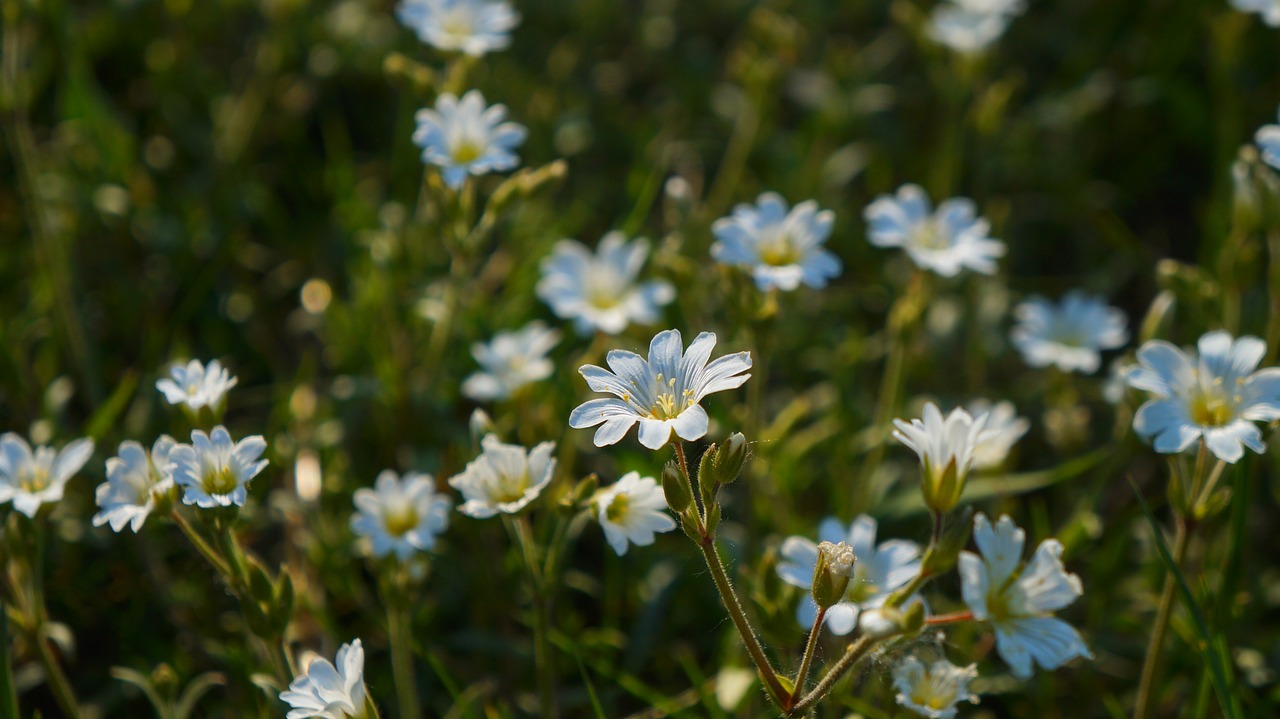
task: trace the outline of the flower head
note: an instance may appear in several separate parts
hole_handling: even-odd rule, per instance
[[[978,443],[973,452],[973,467],[981,469],[995,468],[1003,463],[1014,445],[1030,429],[1030,422],[1025,418],[1018,416],[1015,406],[1010,401],[1001,401],[993,405],[989,400],[975,399],[964,408],[973,417],[987,416],[987,420],[978,438]]]
[[[75,440],[58,451],[42,445],[33,451],[25,439],[13,433],[0,434],[0,504],[12,501],[15,510],[29,517],[34,517],[42,504],[58,502],[62,499],[66,482],[84,466],[93,451],[93,441],[87,438]]]
[[[802,283],[813,288],[821,288],[841,272],[841,264],[838,258],[822,246],[830,235],[835,215],[829,210],[819,210],[815,201],[802,202],[789,211],[786,201],[778,194],[770,192],[759,196],[756,205],[739,204],[730,216],[717,220],[712,227],[717,240],[711,247],[712,256],[719,262],[749,268],[757,286],[762,291],[775,288],[786,291],[794,290]]]
[[[977,703],[978,697],[970,692],[968,685],[977,675],[976,664],[961,668],[944,659],[939,660],[927,665],[914,656],[909,656],[897,665],[893,671],[893,680],[897,703],[929,719],[953,719],[956,715],[956,705],[962,700]]]
[[[1259,147],[1262,159],[1269,165],[1280,170],[1280,124],[1268,124],[1260,128],[1255,135],[1255,142]],[[1265,5],[1269,8],[1266,15],[1268,24],[1280,28],[1280,0],[1236,0],[1238,7],[1245,2],[1255,2],[1259,5]]]
[[[1137,352],[1139,366],[1129,372],[1128,381],[1131,386],[1151,393],[1153,397],[1140,407],[1134,417],[1134,429],[1141,436],[1151,440],[1156,451],[1162,453],[1181,453],[1200,437],[1217,458],[1233,463],[1242,458],[1244,446],[1260,453],[1266,449],[1260,431],[1252,422],[1280,420],[1280,368],[1271,367],[1254,372],[1266,351],[1266,343],[1255,337],[1245,336],[1234,340],[1225,330],[1203,334],[1198,343],[1198,358],[1162,340],[1147,341]]]
[[[234,443],[225,427],[218,426],[208,435],[198,429],[192,432],[192,444],[179,444],[170,451],[170,465],[175,482],[184,490],[183,503],[204,508],[227,506],[243,506],[247,499],[247,483],[268,464],[267,460],[259,458],[267,446],[263,437],[254,435]]]
[[[1067,606],[1083,593],[1080,577],[1066,572],[1061,560],[1062,546],[1056,539],[1041,542],[1029,564],[1021,561],[1026,534],[1007,516],[1002,516],[993,529],[984,513],[975,515],[973,537],[981,555],[965,551],[960,553],[959,564],[963,598],[976,620],[990,622],[994,627],[998,652],[1018,678],[1028,678],[1032,673],[1033,661],[1046,669],[1053,669],[1076,657],[1093,658],[1076,629],[1052,616],[1052,612]]]
[[[1033,297],[1015,308],[1018,323],[1011,333],[1012,343],[1019,349],[1028,365],[1035,367],[1054,365],[1064,371],[1079,371],[1089,374],[1096,372],[1101,365],[1100,351],[1121,347],[1128,341],[1127,322],[1124,312],[1106,304],[1105,300],[1077,291],[1066,293],[1061,303],[1056,305],[1043,297]]]
[[[400,561],[405,561],[416,552],[429,550],[434,547],[436,536],[447,529],[452,502],[448,497],[438,494],[432,476],[418,473],[409,473],[400,478],[392,470],[385,470],[377,476],[374,489],[364,488],[356,489],[353,500],[358,512],[351,517],[351,527],[357,535],[371,539],[373,555],[381,558],[393,552]]]
[[[1005,254],[1005,244],[987,236],[991,228],[986,220],[977,217],[974,205],[969,199],[955,198],[942,202],[935,212],[931,211],[930,200],[923,189],[913,184],[901,186],[895,196],[881,195],[864,210],[872,244],[881,247],[902,247],[917,265],[945,277],[954,277],[965,267],[983,274],[995,274],[997,259]]]
[[[753,365],[748,351],[726,356],[707,363],[717,338],[713,332],[700,333],[685,352],[679,330],[662,331],[652,339],[647,360],[632,351],[611,350],[605,358],[612,372],[594,365],[584,365],[579,370],[593,391],[610,393],[617,397],[592,399],[574,409],[569,420],[570,427],[579,429],[602,425],[593,438],[595,445],[601,447],[618,442],[634,424],[639,423],[638,440],[647,448],[658,449],[666,444],[672,431],[685,440],[697,440],[707,433],[709,418],[699,402],[709,394],[739,387],[751,376],[743,373]]]
[[[637,277],[648,256],[649,242],[642,237],[629,242],[621,232],[610,232],[602,238],[595,253],[578,241],[566,239],[557,243],[552,253],[541,262],[542,275],[536,289],[537,294],[560,318],[573,320],[578,331],[585,334],[598,330],[610,334],[621,333],[630,323],[647,324],[655,322],[659,316],[659,309],[674,300],[675,292],[671,284],[661,279],[637,283]]]
[[[198,410],[205,407],[216,409],[224,405],[227,392],[237,384],[238,378],[233,376],[216,360],[209,362],[207,366],[196,360],[192,360],[185,365],[175,364],[170,368],[169,377],[158,380],[156,386],[170,404],[181,405],[190,410]]]
[[[838,546],[841,541],[848,544],[856,558],[852,566],[852,574],[842,600],[830,608],[826,615],[827,626],[835,635],[847,635],[854,629],[863,610],[880,607],[893,592],[905,585],[918,574],[921,566],[920,549],[915,543],[904,540],[889,540],[876,545],[877,522],[872,518],[862,514],[847,528],[834,518],[826,518],[818,528],[818,540]],[[806,590],[811,589],[821,546],[805,536],[793,535],[784,540],[781,549],[782,560],[776,570],[783,581]],[[803,627],[813,626],[817,608],[811,597],[805,597],[797,608],[797,619]]]
[[[676,528],[676,523],[666,511],[667,502],[662,489],[654,478],[640,476],[638,472],[633,471],[622,476],[616,483],[598,492],[593,500],[600,524],[610,545],[619,556],[625,554],[629,545],[648,546],[654,542],[656,533],[669,531]]]
[[[344,644],[338,649],[334,664],[321,657],[316,657],[309,663],[304,674],[296,678],[279,697],[292,707],[285,719],[363,719],[366,715],[366,691],[363,680],[364,652],[360,639],[355,639],[349,644]]]
[[[965,409],[956,408],[944,419],[937,405],[931,402],[924,407],[923,419],[912,419],[910,423],[897,418],[893,421],[897,428],[893,433],[894,437],[917,453],[923,468],[922,486],[926,505],[935,512],[945,513],[955,506],[961,495],[987,422],[987,414],[973,418]]]
[[[476,58],[492,51],[504,49],[510,44],[509,32],[518,24],[520,17],[506,0],[403,0],[397,8],[396,13],[401,22],[413,30],[421,41],[443,51],[458,51]]]
[[[412,139],[422,150],[423,161],[439,166],[446,184],[455,189],[460,188],[468,174],[477,175],[514,168],[520,162],[513,151],[526,137],[526,129],[517,123],[505,122],[506,108],[501,104],[487,107],[480,91],[472,90],[459,99],[451,93],[440,94],[434,109],[420,109],[416,116],[417,127]]]
[[[113,531],[120,532],[127,524],[136,534],[159,501],[164,498],[176,487],[168,458],[176,443],[171,437],[164,435],[155,441],[150,453],[140,444],[129,439],[119,444],[118,455],[106,461],[107,481],[97,486],[95,498],[100,511],[92,518],[93,527],[109,523]]]
[[[1003,14],[971,9],[960,4],[943,2],[935,6],[930,16],[928,32],[930,37],[936,42],[962,54],[976,54],[986,49],[1002,36],[1010,23],[1010,17]]]
[[[463,382],[462,391],[466,396],[479,401],[507,399],[525,385],[550,377],[555,367],[546,356],[560,339],[560,333],[535,320],[518,331],[497,332],[489,343],[477,343],[472,346],[472,353],[482,370],[471,375]]]
[[[1233,7],[1242,12],[1258,14],[1269,27],[1280,27],[1280,0],[1230,0]]]
[[[450,479],[449,484],[462,493],[466,501],[458,508],[462,513],[475,518],[488,518],[500,513],[515,514],[537,497],[555,473],[556,460],[550,456],[554,450],[554,442],[542,442],[529,451],[518,445],[505,444],[491,433],[482,439],[482,454],[467,465],[463,472]]]

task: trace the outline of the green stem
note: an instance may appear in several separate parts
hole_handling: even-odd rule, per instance
[[[230,578],[231,574],[230,568],[217,552],[182,515],[175,506],[171,514],[174,521],[201,555],[225,578]]]
[[[394,682],[398,700],[401,719],[417,719],[422,716],[418,696],[413,663],[412,646],[412,630],[410,618],[404,604],[406,596],[388,598],[387,606],[388,629],[391,648],[391,656]]]
[[[1146,719],[1149,715],[1155,696],[1153,689],[1159,661],[1171,615],[1176,582],[1173,572],[1168,572],[1165,579],[1150,640],[1148,646],[1142,669],[1133,719]],[[1176,565],[1180,567],[1184,562],[1187,548],[1188,530],[1184,517],[1178,516],[1175,522],[1175,536],[1172,554]]]
[[[861,660],[865,657],[875,642],[871,637],[864,635],[849,645],[841,659],[831,667],[815,688],[789,709],[788,716],[794,716],[802,714],[807,711],[815,704],[827,696],[840,678]]]
[[[537,558],[532,530],[527,516],[519,515],[511,523],[530,575],[533,597],[535,664],[538,679],[540,704],[544,718],[558,716],[554,669],[551,664],[549,638],[549,619],[543,578]]]
[[[30,615],[32,622],[32,636],[46,675],[46,679],[60,708],[67,717],[81,717],[78,703],[68,678],[50,647],[45,630],[47,615],[44,599],[43,576],[44,554],[44,521],[42,517],[36,517],[31,523],[33,530],[33,556],[28,578],[31,592]]]
[[[1219,459],[1204,485],[1197,498],[1194,507],[1197,512],[1206,505],[1224,472],[1226,465],[1224,460]]]
[[[13,677],[12,664],[10,654],[7,609],[3,601],[0,601],[0,719],[18,719],[18,712],[17,693]]]
[[[804,691],[805,685],[821,631],[828,609],[824,607],[819,607],[806,646],[794,683],[794,692],[797,694]]]
[[[1273,366],[1280,351],[1280,230],[1273,230],[1267,233],[1267,240],[1269,259],[1268,279],[1269,293],[1269,315],[1265,335],[1267,346],[1267,354],[1261,366]]]

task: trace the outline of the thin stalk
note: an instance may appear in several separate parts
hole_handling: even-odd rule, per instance
[[[701,534],[706,535],[704,520],[707,509],[702,506],[701,499],[701,493],[694,487],[682,441],[675,441],[674,447],[679,466],[686,485],[693,498],[692,506],[696,511],[693,518],[698,529]]]
[[[417,719],[422,716],[418,696],[413,663],[411,622],[405,604],[405,597],[396,597],[387,602],[387,615],[393,675],[401,719]]]
[[[803,692],[818,641],[828,609],[824,607],[819,607],[806,646],[794,683],[795,692]]]
[[[1270,230],[1267,235],[1267,239],[1269,259],[1268,280],[1270,310],[1265,335],[1267,346],[1267,353],[1262,365],[1268,367],[1274,365],[1280,348],[1280,230]]]
[[[726,573],[713,537],[707,536],[699,544],[720,595],[738,632],[762,679],[770,689],[770,694],[784,701],[789,701],[791,694],[783,686],[765,653],[751,625]]]
[[[974,619],[973,615],[971,611],[961,611],[948,614],[937,615],[926,618],[924,623],[927,625],[942,625],[966,621],[970,621]]]
[[[548,717],[558,716],[554,671],[550,661],[549,620],[542,576],[536,554],[531,526],[527,517],[521,514],[512,521],[512,525],[530,574],[533,598],[535,665],[539,687],[539,698],[543,716]]]
[[[871,637],[864,635],[850,644],[839,661],[828,670],[826,674],[813,689],[787,711],[789,716],[801,715],[810,709],[813,705],[827,696],[839,679],[862,659],[864,658],[875,643]]]
[[[175,507],[171,513],[171,515],[175,523],[186,536],[201,555],[224,577],[231,577],[231,572],[230,568],[217,552],[181,514]]]
[[[1165,579],[1150,640],[1143,664],[1133,719],[1146,719],[1149,715],[1155,696],[1153,686],[1163,645],[1171,616],[1176,581],[1172,572],[1168,572]],[[1184,563],[1187,547],[1188,530],[1185,518],[1178,516],[1175,523],[1175,536],[1173,550],[1174,563],[1180,567]]]
[[[18,719],[17,691],[13,677],[12,664],[9,649],[9,632],[7,614],[7,609],[3,601],[0,601],[0,719]]]
[[[1220,459],[1216,464],[1195,502],[1194,507],[1199,508],[1206,505],[1223,473],[1226,466],[1226,462]]]
[[[30,614],[32,621],[32,635],[50,687],[60,708],[67,717],[81,717],[79,705],[67,676],[50,647],[45,631],[45,625],[47,621],[47,610],[45,606],[43,582],[44,550],[44,532],[43,519],[38,517],[32,521],[34,537],[34,548],[29,575],[31,598]]]

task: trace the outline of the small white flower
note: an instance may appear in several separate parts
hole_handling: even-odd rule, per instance
[[[416,32],[421,41],[443,51],[458,51],[474,57],[481,56],[491,51],[504,49],[510,45],[509,32],[518,24],[520,17],[508,2],[501,0],[403,0],[397,8],[396,13],[401,22]]]
[[[969,684],[977,675],[976,665],[959,667],[944,659],[926,665],[914,656],[909,656],[897,665],[893,671],[893,680],[897,703],[929,719],[953,719],[956,715],[956,705],[961,701],[978,702],[978,697],[969,690]]]
[[[826,518],[818,527],[819,542],[848,543],[856,557],[851,578],[843,600],[830,607],[826,615],[827,628],[835,635],[848,635],[857,625],[860,611],[880,607],[893,592],[905,585],[919,573],[921,567],[920,548],[913,542],[902,540],[889,540],[876,545],[877,522],[872,518],[861,514],[847,529],[835,518]],[[783,559],[776,568],[782,581],[806,590],[811,588],[818,557],[819,545],[807,537],[792,535],[783,542],[780,552]],[[817,607],[811,596],[805,595],[797,608],[797,619],[804,628],[811,627],[816,619]]]
[[[616,483],[598,492],[593,501],[597,510],[598,520],[610,545],[619,556],[625,554],[629,545],[646,546],[653,544],[656,533],[669,531],[676,528],[676,523],[666,511],[667,503],[662,489],[654,478],[640,477],[638,472],[633,471],[623,475]]]
[[[1096,372],[1101,365],[1100,351],[1122,347],[1128,340],[1127,319],[1123,311],[1107,305],[1106,300],[1073,290],[1065,295],[1059,305],[1041,297],[1033,297],[1014,308],[1018,323],[1011,332],[1011,339],[1029,366],[1036,367],[1055,365],[1063,371],[1078,371],[1088,374]]]
[[[1093,658],[1076,629],[1050,614],[1069,605],[1082,595],[1082,586],[1078,576],[1066,572],[1061,560],[1062,546],[1056,539],[1047,539],[1040,544],[1029,564],[1021,561],[1026,534],[1007,516],[1002,516],[993,529],[984,513],[975,515],[973,537],[982,556],[966,551],[960,553],[958,566],[964,600],[976,620],[989,622],[994,626],[997,650],[1016,676],[1023,679],[1031,676],[1034,662],[1046,669],[1054,669],[1077,657]]]
[[[738,204],[731,215],[717,220],[712,228],[717,240],[711,247],[712,256],[721,263],[742,266],[750,270],[758,288],[763,291],[775,288],[786,291],[796,290],[801,283],[813,288],[823,288],[829,280],[839,275],[842,266],[838,258],[822,246],[830,234],[834,221],[834,213],[828,210],[819,211],[817,203],[813,201],[802,202],[789,211],[786,201],[776,193],[768,192],[759,196],[756,205]]]
[[[928,33],[933,40],[957,52],[965,54],[974,54],[985,50],[1003,35],[1010,21],[1008,15],[968,8],[958,4],[942,3],[935,6],[930,16]]]
[[[1260,128],[1255,135],[1255,142],[1259,147],[1262,159],[1269,165],[1280,170],[1280,125],[1274,124],[1268,124]],[[1268,24],[1280,28],[1280,0],[1257,0],[1259,4],[1266,3],[1271,7],[1268,16]]]
[[[639,283],[636,279],[648,256],[650,243],[642,237],[628,243],[622,232],[610,232],[602,238],[595,253],[579,242],[568,239],[560,241],[541,264],[542,275],[536,289],[538,297],[548,304],[558,317],[574,321],[579,332],[586,334],[597,330],[609,334],[621,333],[629,324],[649,324],[658,320],[660,308],[674,300],[675,292],[671,284],[660,279]]]
[[[535,320],[518,331],[497,332],[489,343],[477,343],[472,346],[472,353],[482,370],[471,375],[462,384],[462,394],[479,401],[489,401],[509,398],[522,387],[549,377],[554,370],[554,364],[545,356],[560,339],[560,333]]]
[[[489,434],[482,439],[482,454],[467,465],[463,472],[450,479],[449,484],[462,493],[465,501],[457,510],[474,518],[488,518],[500,513],[515,514],[535,499],[554,475],[556,460],[550,456],[554,450],[554,442],[542,442],[529,451],[520,446],[502,443],[495,435]]]
[[[184,490],[183,503],[204,508],[227,506],[243,506],[247,499],[247,482],[257,475],[268,463],[266,459],[258,460],[267,446],[263,437],[254,435],[234,443],[224,426],[216,426],[208,436],[201,430],[192,431],[192,444],[179,444],[170,451],[170,466],[174,480]]]
[[[227,392],[237,384],[238,378],[233,376],[216,360],[209,362],[207,366],[196,360],[192,360],[185,365],[175,363],[170,369],[170,376],[157,381],[156,386],[170,404],[183,405],[191,410],[198,410],[206,406],[216,410],[221,407],[225,401]]]
[[[1280,27],[1280,0],[1231,0],[1231,4],[1238,10],[1247,13],[1256,13],[1263,19],[1264,23],[1271,27]]]
[[[988,420],[987,414],[975,418],[961,408],[955,409],[944,419],[936,404],[929,402],[924,408],[923,419],[912,419],[910,423],[895,418],[893,437],[917,453],[923,468],[922,487],[926,505],[935,512],[946,512],[954,507],[961,495]]]
[[[944,200],[933,213],[929,198],[923,189],[913,184],[901,186],[895,196],[881,195],[864,210],[864,217],[868,224],[871,244],[881,247],[902,247],[917,265],[945,277],[954,277],[965,267],[983,274],[995,274],[997,258],[1004,256],[1006,249],[1004,243],[988,237],[990,227],[988,221],[977,217],[973,202],[963,198]]]
[[[92,454],[93,440],[86,438],[73,441],[58,451],[43,445],[33,451],[25,439],[13,433],[0,434],[0,504],[12,501],[15,510],[33,519],[41,505],[47,503],[56,503],[62,499],[66,483],[82,468]]]
[[[141,444],[128,439],[119,445],[118,456],[108,459],[106,463],[107,480],[96,488],[96,503],[100,510],[92,519],[93,527],[109,523],[112,531],[121,532],[127,524],[136,533],[140,530],[160,499],[173,490],[175,486],[169,460],[170,454],[176,443],[171,437],[164,435],[155,441],[149,454]]]
[[[594,365],[584,365],[579,370],[593,391],[613,394],[616,398],[591,399],[574,409],[568,422],[575,430],[603,424],[594,436],[594,444],[599,447],[617,443],[637,421],[640,444],[652,450],[665,446],[673,430],[680,438],[692,441],[705,436],[710,418],[698,403],[707,395],[741,386],[751,375],[741,374],[752,367],[750,352],[728,355],[707,363],[717,338],[713,332],[700,333],[684,352],[680,331],[672,329],[658,333],[651,341],[647,360],[632,352],[616,349],[609,352],[606,360],[612,372]]]
[[[1280,420],[1280,369],[1275,367],[1254,371],[1266,352],[1266,343],[1256,337],[1246,336],[1234,340],[1225,330],[1203,334],[1198,343],[1199,358],[1190,357],[1180,349],[1163,340],[1148,341],[1137,351],[1138,366],[1128,374],[1129,385],[1154,395],[1135,414],[1133,427],[1140,436],[1152,440],[1154,449],[1161,453],[1180,453],[1201,437],[1213,455],[1231,464],[1242,458],[1244,445],[1261,454],[1265,449],[1261,433],[1252,422]]]
[[[1026,434],[1030,427],[1030,421],[1018,415],[1013,402],[1001,401],[993,405],[988,399],[975,399],[964,408],[973,417],[988,416],[983,431],[979,434],[978,443],[973,452],[973,466],[982,470],[1000,466],[1005,461],[1014,444]]]
[[[360,639],[355,639],[349,644],[344,644],[338,649],[334,664],[321,657],[316,657],[309,663],[304,674],[298,677],[289,685],[289,689],[280,694],[280,699],[292,707],[285,719],[362,719],[366,717],[366,691],[363,678],[364,652]]]
[[[1128,376],[1137,366],[1122,356],[1113,360],[1109,365],[1107,378],[1102,389],[1103,398],[1112,405],[1117,405],[1124,401],[1128,384]]]
[[[351,517],[351,527],[358,536],[371,538],[373,556],[383,557],[393,552],[401,562],[408,559],[416,552],[434,548],[436,537],[447,529],[452,503],[451,499],[436,492],[434,480],[430,475],[409,472],[401,479],[394,471],[385,470],[377,476],[374,489],[362,488],[356,490],[353,500],[358,512]]]
[[[520,161],[513,151],[526,137],[525,127],[513,122],[503,122],[506,112],[505,106],[500,104],[488,108],[480,91],[472,90],[459,99],[451,93],[440,94],[434,109],[420,109],[416,116],[417,127],[412,139],[422,150],[423,161],[439,166],[446,184],[455,189],[460,188],[468,174],[477,175],[515,168]]]

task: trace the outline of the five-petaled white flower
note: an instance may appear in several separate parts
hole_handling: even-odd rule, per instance
[[[477,343],[472,346],[472,353],[482,370],[471,375],[462,384],[462,394],[479,401],[499,400],[509,398],[522,387],[549,377],[554,372],[554,364],[545,356],[560,339],[560,332],[547,328],[542,322],[533,321],[520,330],[499,332],[487,343]]]
[[[73,441],[58,451],[43,445],[33,450],[26,440],[12,432],[0,436],[0,504],[12,501],[15,510],[33,519],[41,505],[61,501],[66,483],[86,464],[93,451],[93,440],[86,438]]]
[[[1273,168],[1280,170],[1280,124],[1268,124],[1260,128],[1255,135],[1255,141],[1259,147],[1262,159]],[[1280,0],[1268,0],[1273,15],[1268,14],[1268,23],[1280,28]]]
[[[507,109],[501,104],[486,108],[484,99],[479,91],[471,90],[460,99],[447,92],[439,96],[434,109],[420,109],[416,116],[417,127],[412,139],[422,150],[423,161],[440,167],[444,182],[453,189],[460,188],[468,174],[477,175],[514,168],[520,161],[513,151],[526,137],[525,127],[513,122],[503,122]]]
[[[629,545],[646,546],[653,544],[656,533],[669,531],[676,528],[676,521],[666,512],[667,504],[663,490],[653,477],[640,477],[639,472],[633,471],[624,475],[613,484],[597,493],[593,500],[600,524],[610,545],[619,556],[625,554]]]
[[[183,503],[204,508],[227,506],[243,506],[247,499],[247,483],[269,463],[266,459],[258,459],[266,448],[264,437],[255,435],[234,442],[224,426],[216,426],[209,435],[199,430],[192,431],[192,444],[179,444],[171,450],[169,457],[174,480],[183,490]]]
[[[893,433],[894,437],[917,453],[923,468],[922,487],[926,505],[935,512],[945,513],[955,506],[961,495],[988,420],[987,414],[975,418],[962,408],[955,409],[944,419],[936,404],[929,402],[924,408],[923,419],[912,419],[910,423],[899,419],[893,420],[897,429]]]
[[[400,478],[393,470],[384,470],[377,477],[374,489],[362,488],[356,490],[353,499],[358,512],[351,517],[351,527],[356,534],[370,539],[373,555],[381,558],[393,552],[400,561],[408,560],[415,552],[429,550],[434,547],[436,537],[447,529],[452,503],[451,499],[436,492],[434,480],[430,475],[410,472]]]
[[[906,584],[918,574],[921,567],[920,549],[914,542],[894,539],[875,545],[877,522],[872,518],[862,514],[846,529],[834,516],[823,520],[818,529],[818,542],[847,542],[856,557],[851,578],[842,601],[830,607],[826,615],[826,625],[834,635],[848,635],[857,625],[860,612],[881,606],[892,593]],[[792,535],[784,541],[780,551],[783,559],[777,567],[778,574],[785,582],[806,590],[811,588],[818,557],[819,545],[807,537]],[[797,608],[797,618],[802,627],[811,627],[816,619],[817,607],[812,597],[805,595]]]
[[[1129,372],[1128,381],[1131,386],[1151,393],[1154,397],[1142,405],[1135,414],[1133,426],[1138,434],[1153,441],[1154,450],[1161,453],[1181,453],[1200,437],[1218,459],[1233,463],[1242,458],[1244,445],[1261,454],[1265,449],[1261,434],[1254,421],[1267,422],[1280,419],[1280,368],[1272,367],[1254,372],[1266,352],[1266,343],[1256,337],[1246,336],[1234,340],[1225,330],[1203,334],[1198,343],[1198,360],[1164,340],[1147,341],[1137,352],[1138,366]]]
[[[515,514],[535,499],[554,475],[556,460],[550,456],[554,450],[554,442],[542,442],[529,451],[522,446],[503,443],[492,433],[482,439],[482,454],[467,465],[463,472],[451,478],[448,483],[462,493],[465,501],[457,510],[474,518],[488,518],[500,513]]]
[[[542,276],[536,287],[537,294],[559,317],[573,321],[578,331],[585,334],[598,330],[608,334],[620,334],[630,323],[649,324],[659,319],[659,309],[674,300],[675,292],[671,284],[662,280],[637,282],[637,277],[648,256],[650,243],[642,237],[628,242],[624,234],[615,231],[605,234],[594,254],[582,243],[569,239],[560,241],[541,263]]]
[[[1031,677],[1034,662],[1046,669],[1055,669],[1075,657],[1093,658],[1076,629],[1050,614],[1067,606],[1083,593],[1080,577],[1066,572],[1061,560],[1062,546],[1055,538],[1042,541],[1029,563],[1021,563],[1026,534],[1007,516],[1002,516],[993,528],[984,514],[980,513],[974,517],[973,538],[982,556],[967,551],[961,552],[958,566],[964,600],[976,620],[990,622],[995,630],[997,649],[1016,677]]]
[[[953,277],[965,268],[984,274],[995,274],[996,260],[1005,254],[1006,248],[1003,242],[988,237],[990,227],[987,220],[977,217],[973,202],[964,198],[949,199],[941,203],[935,212],[931,211],[930,200],[923,189],[913,184],[901,186],[895,196],[881,195],[864,210],[864,217],[868,224],[871,244],[881,247],[902,247],[916,265],[945,277]]]
[[[304,674],[293,680],[288,689],[280,694],[280,699],[292,707],[285,719],[362,719],[367,716],[366,691],[363,678],[364,652],[360,639],[355,639],[349,644],[344,644],[339,648],[333,664],[322,657],[314,657],[307,666]]]
[[[634,424],[639,423],[638,437],[641,444],[651,450],[665,446],[673,430],[680,438],[691,441],[704,437],[710,420],[699,402],[709,394],[739,387],[751,376],[745,373],[752,365],[750,352],[742,352],[708,361],[717,336],[710,332],[700,333],[684,352],[680,331],[672,329],[658,333],[651,341],[647,360],[633,352],[614,349],[605,358],[612,372],[594,365],[584,365],[579,370],[593,391],[612,393],[616,398],[591,399],[573,410],[569,421],[570,427],[578,429],[602,425],[594,436],[594,445],[601,447],[618,442]]]
[[[169,459],[176,442],[166,434],[155,440],[150,453],[138,442],[127,440],[119,444],[118,455],[106,461],[107,481],[97,486],[95,498],[100,511],[92,518],[93,527],[109,523],[112,531],[121,532],[127,524],[135,533],[139,531],[158,502],[174,489],[175,485]]]
[[[1233,7],[1242,12],[1258,14],[1269,27],[1280,27],[1280,0],[1230,0]]]
[[[1108,306],[1106,300],[1073,290],[1065,295],[1059,305],[1041,297],[1033,297],[1014,308],[1018,323],[1011,332],[1011,339],[1029,366],[1037,367],[1053,365],[1064,371],[1078,371],[1088,374],[1096,372],[1101,365],[1100,351],[1121,347],[1128,341],[1127,318],[1121,309]]]
[[[711,247],[712,256],[721,263],[741,266],[750,270],[757,286],[762,291],[775,288],[786,291],[795,290],[802,283],[813,288],[821,288],[840,273],[842,266],[838,258],[822,246],[830,234],[834,221],[834,213],[828,210],[819,210],[816,201],[804,201],[788,211],[787,202],[777,193],[768,192],[759,196],[756,205],[740,204],[734,208],[732,215],[717,220],[712,228],[717,240]]]
[[[421,41],[443,51],[458,51],[476,58],[492,51],[504,49],[510,45],[509,32],[518,24],[520,17],[506,0],[402,0],[395,13],[402,23],[415,31]]]
[[[216,359],[205,365],[197,360],[191,360],[186,365],[174,364],[170,369],[170,376],[157,381],[156,386],[170,404],[183,405],[192,411],[207,407],[217,410],[223,406],[227,392],[237,384],[238,378],[233,376]]]
[[[969,690],[969,684],[977,675],[976,665],[959,667],[943,658],[927,665],[914,656],[908,656],[893,669],[893,684],[897,692],[896,699],[897,703],[929,719],[953,719],[957,712],[956,705],[961,701],[978,702],[978,697]]]
[[[993,404],[987,399],[974,399],[964,409],[973,417],[987,416],[987,420],[978,438],[978,443],[973,452],[973,467],[981,469],[987,469],[999,466],[1004,462],[1013,446],[1030,429],[1030,422],[1025,418],[1018,416],[1016,408],[1011,401],[1003,401]]]

